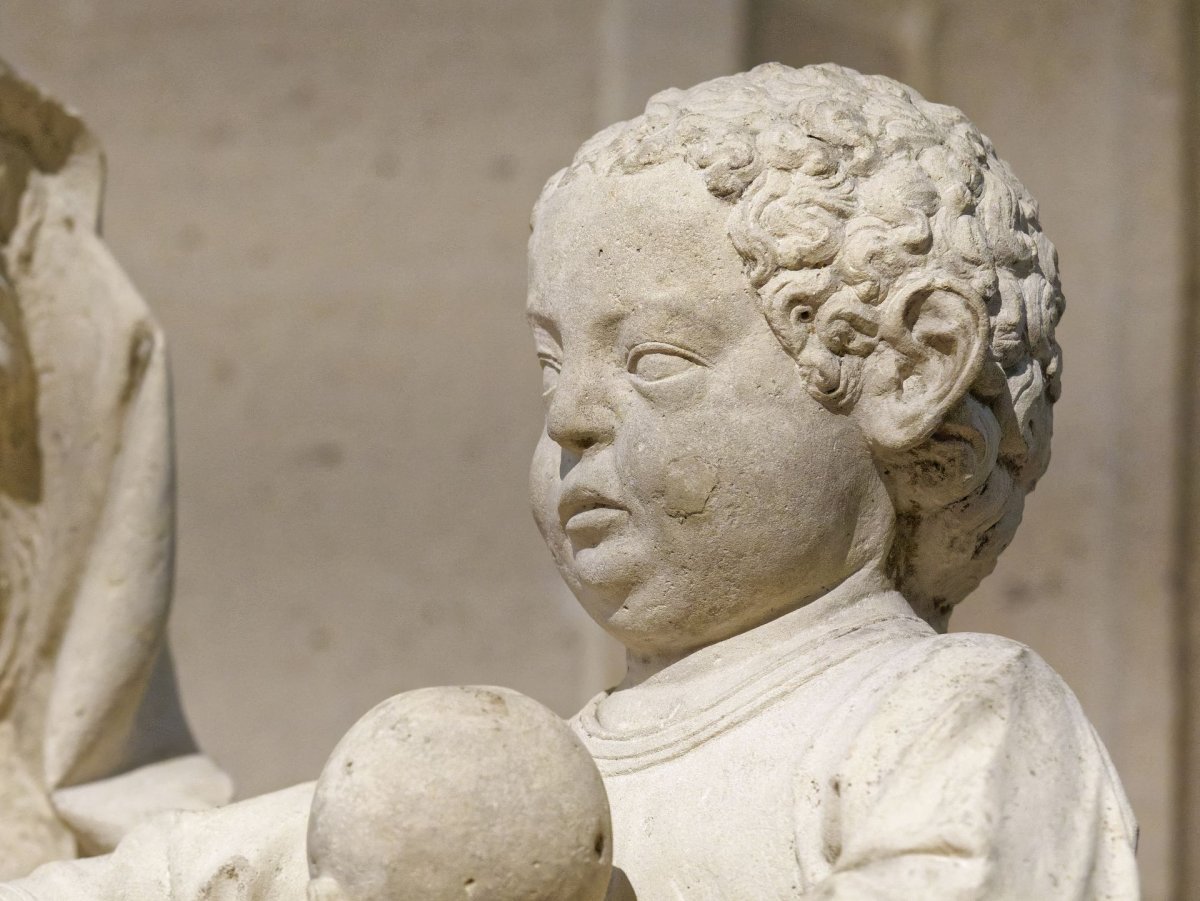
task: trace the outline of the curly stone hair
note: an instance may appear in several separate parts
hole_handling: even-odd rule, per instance
[[[764,305],[783,292],[802,301],[813,321],[800,362],[815,397],[832,409],[848,409],[857,397],[863,361],[875,350],[881,308],[889,296],[917,278],[962,285],[985,303],[989,320],[989,350],[980,374],[942,422],[914,446],[878,453],[877,462],[895,502],[899,525],[888,563],[897,585],[920,615],[944,630],[951,609],[990,572],[1020,523],[1024,499],[1048,465],[1053,404],[1060,392],[1061,353],[1053,334],[1064,308],[1055,249],[1039,228],[1036,203],[983,135],[957,109],[926,101],[911,89],[891,79],[828,64],[796,69],[773,63],[684,90],[670,89],[651,98],[643,115],[598,133],[581,147],[571,164],[548,181],[538,205],[581,172],[602,176],[632,173],[675,159],[696,167],[711,193],[731,205],[728,232]]]

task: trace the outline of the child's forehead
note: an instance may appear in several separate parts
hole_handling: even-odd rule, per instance
[[[575,241],[604,236],[617,245],[627,244],[646,250],[647,238],[658,242],[675,240],[692,232],[701,243],[712,239],[715,223],[722,225],[730,206],[709,193],[699,172],[682,161],[672,160],[638,172],[601,175],[580,174],[552,192],[540,206],[535,221],[532,247],[536,249],[546,238]]]
[[[529,305],[530,314],[545,313],[564,298],[611,294],[644,299],[661,298],[664,303],[681,296],[694,302],[698,292],[741,290],[747,285],[741,260],[727,232],[729,206],[708,193],[696,171],[683,164],[677,166],[659,166],[631,175],[581,177],[560,188],[541,207],[530,242]]]

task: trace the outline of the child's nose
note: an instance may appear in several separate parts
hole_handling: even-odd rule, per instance
[[[547,414],[547,433],[554,442],[564,449],[580,455],[590,448],[611,442],[616,424],[615,414],[605,394],[602,378],[563,368],[551,398]]]

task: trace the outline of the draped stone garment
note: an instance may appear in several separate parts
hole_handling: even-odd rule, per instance
[[[859,593],[853,580],[807,607],[694,655],[691,668],[702,678],[672,680],[641,720],[627,695],[619,728],[604,723],[605,694],[586,706],[573,722],[603,775],[613,814],[614,856],[624,888],[609,897],[642,901],[734,901],[738,899],[1008,899],[1012,901],[1125,901],[1139,897],[1134,819],[1108,755],[1066,684],[1029,648],[993,635],[935,633],[895,591]]]
[[[866,591],[855,578],[805,608],[686,658],[643,686],[597,697],[572,722],[603,774],[613,816],[615,876],[610,901],[834,901],[944,899],[959,901],[1130,901],[1139,895],[1134,850],[1137,828],[1109,758],[1066,685],[1030,649],[999,637],[969,634],[937,635],[895,591]],[[144,826],[107,858],[46,866],[29,878],[0,889],[0,901],[301,901],[306,877],[304,842],[312,785],[304,785],[217,811],[174,815]],[[618,727],[606,723],[606,703],[620,693],[627,702]],[[660,689],[657,700],[641,703],[635,693]]]
[[[159,810],[224,803],[232,793],[228,778],[196,750],[181,714],[164,637],[171,588],[174,517],[172,440],[167,368],[162,334],[96,231],[104,166],[99,148],[80,120],[0,66],[0,877],[19,876],[46,860],[108,850],[136,823]]]

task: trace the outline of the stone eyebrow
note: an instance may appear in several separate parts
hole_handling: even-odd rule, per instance
[[[652,327],[663,327],[707,338],[718,340],[723,336],[720,325],[707,314],[712,305],[699,302],[684,292],[671,292],[660,297],[661,305],[648,306],[636,303],[622,322],[627,328]]]

